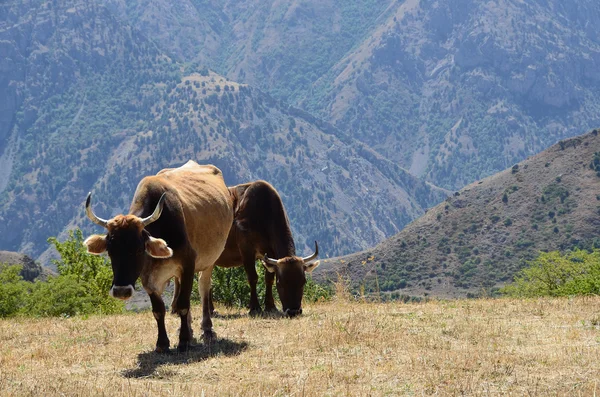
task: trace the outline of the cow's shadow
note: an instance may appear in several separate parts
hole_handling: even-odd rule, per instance
[[[211,314],[211,318],[229,320],[249,317],[259,319],[280,319],[289,317],[282,312],[278,310],[274,311],[263,311],[251,314],[247,313],[220,313],[216,311]]]
[[[246,315],[242,313],[223,313],[216,311],[211,313],[211,318],[218,319],[229,320],[242,318],[247,316]]]
[[[174,348],[168,353],[157,353],[153,351],[143,352],[138,355],[138,363],[136,368],[124,370],[121,374],[127,378],[137,378],[150,377],[156,374],[157,368],[164,365],[171,364],[190,364],[203,361],[211,357],[222,355],[223,356],[235,356],[240,354],[247,349],[249,343],[243,342],[237,342],[224,338],[220,338],[216,341],[209,344],[199,344],[192,346],[186,353],[178,353]]]

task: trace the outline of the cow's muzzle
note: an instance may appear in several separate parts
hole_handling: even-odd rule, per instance
[[[290,317],[294,317],[303,313],[301,308],[297,309],[291,309],[287,308],[289,309],[285,309],[284,314]]]
[[[124,286],[117,286],[113,285],[109,293],[111,297],[123,300],[125,300],[129,299],[133,295],[134,289],[132,285]]]

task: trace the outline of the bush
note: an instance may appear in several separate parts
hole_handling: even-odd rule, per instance
[[[111,287],[113,275],[110,264],[105,257],[88,254],[83,243],[83,238],[81,230],[69,231],[69,238],[62,243],[52,236],[47,241],[53,245],[61,256],[61,260],[52,260],[59,272],[59,276],[49,278],[47,282],[36,282],[32,295],[39,293],[39,300],[54,301],[58,307],[62,307],[62,312],[58,314],[57,309],[52,309],[43,303],[35,303],[29,306],[33,312],[38,315],[106,314],[118,313],[123,311],[124,305],[121,301],[110,297],[108,293]]]
[[[600,294],[600,250],[590,252],[583,250],[576,250],[564,255],[557,251],[546,253],[542,253],[526,268],[522,270],[516,275],[513,283],[502,288],[500,292],[506,295],[516,297],[560,296]]]
[[[11,316],[17,314],[22,304],[23,300],[26,295],[26,288],[27,282],[24,281],[20,275],[22,267],[17,265],[10,265],[0,264],[0,318]]]
[[[69,233],[69,237],[65,242],[60,242],[54,237],[47,240],[52,243],[62,258],[53,262],[57,267],[59,275],[50,277],[45,281],[28,282],[23,280],[19,274],[21,266],[0,266],[0,318],[19,314],[29,316],[71,316],[79,314],[109,314],[122,312],[124,307],[122,302],[108,296],[108,292],[112,283],[112,271],[108,262],[105,258],[88,254],[83,244],[83,237],[80,230],[76,230]]]
[[[243,267],[228,268],[217,267],[213,270],[212,279],[212,283],[213,297],[214,301],[232,307],[248,307],[250,300],[250,289],[245,271]],[[314,282],[309,274],[304,289],[304,296],[303,298],[305,302],[316,302],[322,300],[330,300],[332,293],[329,289]],[[261,261],[256,261],[255,265],[257,270],[258,277],[257,288],[258,298],[261,305],[264,301],[265,289],[264,275],[265,271]],[[200,302],[197,285],[197,280],[195,280],[192,292],[192,300],[196,302]],[[278,294],[275,286],[273,286],[273,291],[274,299],[278,300]]]
[[[75,275],[60,275],[62,276],[50,277],[48,281],[42,282],[38,281],[32,284],[29,289],[29,295],[25,302],[22,312],[27,315],[38,316],[71,316],[79,314],[87,314],[103,312],[97,308],[98,300],[86,290],[86,285],[80,282]]]
[[[313,281],[311,276],[307,274],[307,279],[304,288],[304,301],[311,302],[326,301],[331,299],[333,294],[330,285],[322,285],[317,283]]]
[[[217,267],[213,270],[212,279],[213,298],[215,302],[219,302],[227,306],[238,307],[248,307],[250,300],[250,289],[244,267],[226,268]],[[264,302],[264,271],[261,271],[262,265],[257,268],[258,277],[257,290],[259,297],[259,302]]]

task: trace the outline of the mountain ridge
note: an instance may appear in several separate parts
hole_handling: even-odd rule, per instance
[[[560,141],[546,150],[527,159],[501,172],[468,185],[408,225],[399,233],[368,250],[345,256],[325,260],[315,274],[318,279],[337,279],[337,273],[348,277],[355,291],[363,287],[367,293],[382,292],[389,295],[455,297],[473,296],[483,292],[491,295],[496,288],[511,280],[513,275],[541,251],[600,247],[598,232],[600,225],[600,131],[596,129],[580,136]]]

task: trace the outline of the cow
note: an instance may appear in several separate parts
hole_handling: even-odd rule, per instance
[[[277,311],[273,298],[272,287],[276,277],[276,286],[282,305],[283,312],[291,318],[302,313],[301,302],[306,281],[305,272],[311,272],[319,265],[319,261],[314,261],[318,256],[318,245],[315,240],[315,250],[313,254],[304,258],[296,256],[295,246],[286,212],[278,192],[266,181],[257,181],[229,187],[235,212],[233,225],[231,229],[223,252],[217,260],[216,265],[227,268],[231,267],[244,266],[251,289],[250,314],[255,315],[261,312],[256,289],[258,277],[255,266],[256,259],[261,259],[266,269],[265,276],[266,291],[264,304],[266,311]]]
[[[110,295],[116,298],[126,300],[132,296],[136,279],[141,278],[142,285],[150,298],[158,329],[156,352],[169,352],[170,345],[165,326],[165,305],[161,296],[169,280],[174,277],[177,289],[172,302],[172,311],[179,315],[181,322],[178,351],[186,351],[192,342],[192,332],[190,300],[194,274],[200,271],[199,288],[203,303],[201,325],[205,342],[215,337],[212,327],[209,304],[210,283],[213,266],[223,250],[233,222],[233,208],[231,195],[224,182],[221,171],[213,165],[200,165],[191,160],[179,168],[165,169],[154,175],[143,178],[137,186],[128,215],[118,215],[108,220],[97,217],[91,207],[91,192],[86,199],[86,214],[93,222],[107,229],[106,235],[92,235],[83,242],[90,253],[98,255],[107,252],[112,265],[113,279]]]

